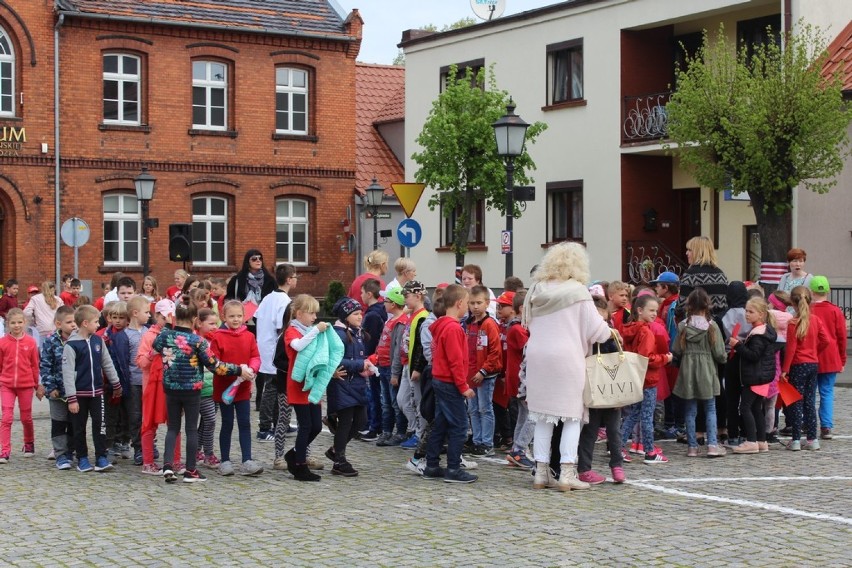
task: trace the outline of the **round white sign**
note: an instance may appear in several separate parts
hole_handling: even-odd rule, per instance
[[[72,247],[80,247],[87,243],[90,237],[90,229],[88,225],[83,219],[74,217],[67,220],[62,224],[60,231],[60,235],[65,245]]]

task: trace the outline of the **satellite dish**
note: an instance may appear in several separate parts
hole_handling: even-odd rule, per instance
[[[482,20],[489,21],[498,18],[504,14],[506,4],[506,0],[470,0],[471,7],[475,15]]]

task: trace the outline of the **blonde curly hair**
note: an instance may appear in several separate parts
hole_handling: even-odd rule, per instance
[[[585,247],[579,243],[571,242],[563,242],[549,248],[549,249],[531,277],[536,281],[558,280],[562,281],[573,279],[587,286],[590,280],[589,258]]]

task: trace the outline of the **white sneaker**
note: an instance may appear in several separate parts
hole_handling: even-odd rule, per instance
[[[261,474],[264,470],[263,466],[259,463],[253,460],[248,460],[243,463],[239,471],[240,475],[247,476],[257,475]]]
[[[422,476],[425,469],[427,465],[425,458],[421,458],[416,460],[413,457],[406,461],[406,467],[412,472]]]
[[[218,473],[223,476],[233,476],[235,472],[232,463],[229,461],[224,461],[219,464]]]
[[[461,462],[461,467],[467,470],[470,470],[478,468],[478,463],[472,460],[469,460],[465,459],[462,455]]]

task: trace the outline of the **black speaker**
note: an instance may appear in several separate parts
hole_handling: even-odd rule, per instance
[[[192,225],[188,223],[169,224],[169,261],[187,262],[192,260]]]

